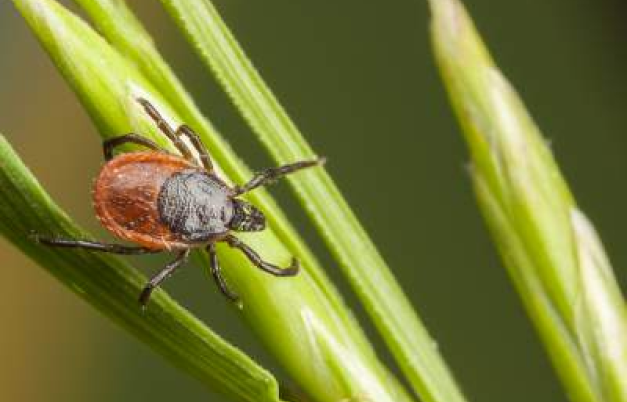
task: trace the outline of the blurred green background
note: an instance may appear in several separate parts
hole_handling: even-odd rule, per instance
[[[465,170],[466,152],[431,56],[426,1],[365,2],[354,0],[326,2],[217,0],[217,4],[242,45],[316,150],[329,158],[328,167],[421,314],[470,401],[562,401],[566,399],[498,259],[477,210]],[[579,201],[601,233],[624,290],[627,284],[627,228],[627,192],[624,181],[627,165],[627,4],[621,0],[551,0],[515,1],[467,0],[466,4],[501,68],[517,87],[549,141]],[[78,299],[4,240],[0,240],[0,401],[222,401],[193,380],[184,376]],[[9,1],[0,1],[0,132],[4,133],[55,199],[81,223],[106,239],[91,212],[90,187],[102,161],[99,139],[86,115]],[[204,110],[248,163],[256,169],[273,164],[174,27],[156,0],[131,2],[155,37],[161,49]],[[281,374],[242,323],[232,316],[204,270],[191,266],[165,285],[168,291],[226,337]],[[353,305],[355,301],[314,231],[283,183],[272,189],[316,251]],[[163,260],[132,257],[140,267],[155,269]],[[365,328],[372,334],[369,323],[358,310]]]

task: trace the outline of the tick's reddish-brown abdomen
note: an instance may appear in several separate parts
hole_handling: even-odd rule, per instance
[[[189,245],[181,240],[179,235],[172,233],[168,227],[162,222],[159,215],[158,200],[160,191],[165,181],[174,174],[189,169],[200,170],[198,167],[179,157],[163,153],[151,152],[134,152],[120,155],[111,160],[104,165],[94,184],[93,197],[96,215],[104,227],[119,237],[152,249],[170,249],[185,248]]]

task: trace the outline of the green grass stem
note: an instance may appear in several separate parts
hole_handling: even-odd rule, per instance
[[[321,168],[290,178],[290,183],[326,242],[390,350],[416,393],[427,402],[462,402],[464,399],[424,326],[375,246],[353,213],[330,176]],[[209,0],[161,0],[164,5],[207,65],[215,75],[274,160],[280,164],[313,157],[315,153],[264,82]]]
[[[591,224],[579,209],[543,137],[518,95],[494,63],[462,4],[456,0],[431,0],[430,4],[433,13],[432,32],[433,45],[440,70],[469,147],[472,161],[471,175],[480,206],[503,260],[571,400],[575,402],[627,402],[627,313],[624,300],[600,241]]]

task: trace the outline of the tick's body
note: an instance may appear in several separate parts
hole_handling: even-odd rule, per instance
[[[258,254],[232,234],[233,231],[259,231],[265,229],[265,217],[255,206],[237,197],[295,171],[322,163],[321,159],[290,164],[260,172],[244,185],[231,187],[215,175],[210,157],[197,135],[186,125],[173,130],[150,103],[142,99],[137,99],[162,131],[174,144],[182,156],[174,155],[160,148],[156,143],[136,134],[129,134],[107,140],[104,145],[105,164],[95,182],[93,196],[96,215],[104,227],[120,238],[135,243],[140,247],[70,239],[54,239],[37,237],[40,242],[50,246],[79,248],[121,254],[141,254],[165,251],[177,251],[177,257],[149,281],[140,296],[140,303],[145,307],[153,290],[157,287],[188,259],[191,248],[205,247],[209,254],[211,273],[224,294],[231,299],[237,299],[237,295],[229,290],[222,276],[215,248],[215,242],[223,241],[232,247],[239,249],[257,267],[275,276],[292,276],[298,273],[298,262],[294,259],[289,267],[281,268],[262,260]],[[116,147],[130,142],[143,146],[153,151],[128,153],[114,157],[113,152]],[[198,154],[201,164],[197,162],[191,151],[183,141],[183,136],[189,140]]]
[[[97,216],[103,226],[118,236],[148,248],[158,250],[162,249],[173,250],[189,248],[190,244],[205,244],[209,241],[218,241],[230,231],[228,225],[233,216],[232,191],[222,180],[180,157],[163,153],[151,152],[135,152],[121,155],[108,162],[102,169],[95,183],[93,196]]]

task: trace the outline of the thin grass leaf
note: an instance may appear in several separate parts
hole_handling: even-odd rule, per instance
[[[427,402],[452,402],[464,400],[432,340],[397,282],[369,237],[362,227],[330,177],[324,170],[320,169],[289,179],[291,184],[331,250],[340,263],[341,267],[416,393]],[[234,38],[209,0],[161,0],[164,5],[205,62],[209,66],[273,158],[280,164],[312,157],[314,152],[263,81]]]
[[[311,275],[312,268],[306,265],[298,276],[291,278],[276,278],[256,270],[242,254],[219,244],[219,250],[226,277],[232,288],[239,293],[244,307],[234,311],[243,317],[296,382],[317,401],[347,400],[410,401],[402,388],[380,363],[347,309],[341,308],[328,299],[325,291]],[[172,146],[155,128],[136,103],[135,98],[142,97],[152,102],[172,125],[177,126],[182,122],[165,95],[161,94],[140,71],[82,21],[52,0],[14,0],[18,8],[91,115],[103,137],[123,134],[133,129],[155,139],[170,150]],[[287,265],[294,254],[283,245],[272,229],[263,232],[239,236],[262,254],[263,258],[281,265]]]
[[[591,225],[577,206],[539,130],[515,91],[496,67],[461,3],[455,0],[431,0],[433,44],[441,73],[464,132],[473,159],[472,177],[479,202],[496,244],[531,318],[535,323],[553,363],[571,399],[577,402],[626,402],[627,398],[627,314],[624,301],[600,242]]]
[[[178,367],[197,378],[208,387],[227,396],[234,401],[255,401],[278,402],[278,386],[274,377],[239,350],[222,339],[164,293],[157,294],[146,313],[137,307],[137,296],[147,279],[118,258],[105,254],[53,249],[38,244],[32,237],[33,233],[48,235],[52,234],[74,238],[88,238],[87,234],[76,226],[58,206],[54,203],[14,152],[4,137],[0,136],[0,233],[74,292]]]

